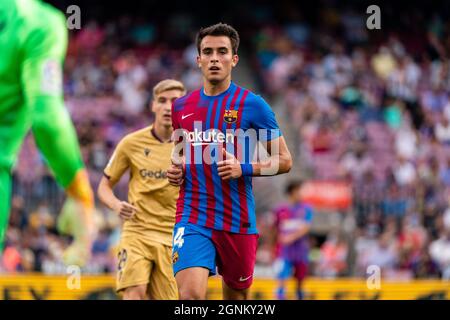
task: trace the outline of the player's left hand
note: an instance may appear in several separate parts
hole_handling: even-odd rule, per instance
[[[92,244],[98,233],[98,228],[95,219],[96,210],[92,208],[87,207],[82,203],[71,196],[68,196],[65,201],[57,222],[57,229],[60,233],[69,235],[73,237],[73,240],[69,247],[66,248],[63,253],[63,262],[67,265],[77,265],[81,267],[85,266],[90,261]]]
[[[234,179],[238,178],[242,176],[242,171],[240,163],[234,156],[226,151],[225,148],[222,148],[222,154],[225,159],[226,160],[220,161],[217,163],[218,169],[218,175],[224,180]]]

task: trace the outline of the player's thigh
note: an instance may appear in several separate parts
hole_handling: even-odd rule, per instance
[[[0,115],[0,141],[1,145],[0,150],[0,254],[3,248],[3,242],[8,224],[11,200],[11,170],[16,161],[21,146],[30,127],[31,119],[28,108],[24,107],[20,107],[3,111]]]
[[[298,280],[296,281],[301,282],[306,278],[308,271],[308,263],[306,262],[297,262],[293,264],[294,268],[294,277]]]
[[[143,300],[148,298],[147,291],[148,287],[149,286],[145,284],[143,285],[132,286],[125,288],[122,292],[123,296],[123,300]]]
[[[253,281],[253,275],[256,258],[258,235],[254,234],[249,235],[232,233],[221,231],[214,231],[212,236],[217,253],[217,262],[218,270],[227,286],[232,289],[241,290],[249,288]]]
[[[172,248],[158,243],[153,246],[152,253],[153,268],[150,277],[150,281],[148,287],[148,294],[151,299],[160,300],[174,300],[178,299],[178,293],[176,281],[173,272],[171,256],[172,256]]]
[[[11,198],[11,175],[9,169],[0,167],[0,227],[0,257],[3,250],[4,244],[4,240],[8,224],[10,210]]]
[[[210,272],[207,268],[201,267],[189,267],[178,272],[175,277],[177,285],[179,292],[179,299],[184,300],[201,300],[206,299],[208,279]]]
[[[116,291],[120,292],[129,287],[144,285],[148,285],[153,267],[153,263],[146,257],[145,246],[137,237],[122,237],[118,251],[116,285]]]
[[[79,146],[78,140],[74,126],[67,110],[63,105],[53,103],[35,112],[33,120],[32,129],[35,140],[38,147],[43,154],[54,174],[57,181],[65,188],[69,186],[75,177],[77,172],[84,167]]]

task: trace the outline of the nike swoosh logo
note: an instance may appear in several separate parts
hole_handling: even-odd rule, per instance
[[[245,278],[242,277],[242,275],[239,279],[240,282],[243,282],[247,280],[253,276],[251,275]]]
[[[188,117],[194,114],[195,113],[189,113],[191,114],[183,115],[182,116],[182,120],[183,120]]]

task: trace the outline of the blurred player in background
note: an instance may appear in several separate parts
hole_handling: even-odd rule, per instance
[[[277,299],[281,300],[286,299],[285,288],[287,279],[289,279],[293,274],[297,282],[297,289],[296,294],[298,299],[304,299],[302,287],[303,281],[307,274],[308,270],[308,256],[309,252],[308,235],[313,217],[313,211],[311,207],[303,203],[301,199],[301,192],[302,181],[293,181],[288,184],[286,188],[286,194],[288,198],[288,203],[277,208],[275,212],[275,230],[277,258],[274,265],[278,280]]]
[[[231,72],[238,62],[239,35],[235,29],[226,24],[220,23],[200,30],[197,36],[198,64],[203,76],[203,87],[175,101],[172,114],[174,130],[180,134],[179,138],[186,137],[191,141],[185,143],[175,137],[176,147],[184,145],[182,158],[175,157],[172,165],[168,172],[169,180],[175,185],[181,185],[180,196],[177,203],[177,215],[174,233],[174,248],[173,257],[174,269],[181,299],[206,299],[208,276],[216,273],[216,266],[223,279],[223,298],[228,299],[248,299],[248,290],[252,283],[258,239],[254,199],[252,191],[252,176],[265,175],[264,169],[270,169],[272,175],[288,172],[292,164],[292,159],[271,108],[261,97],[231,82]],[[250,162],[253,157],[237,134],[228,135],[227,131],[241,129],[245,132],[254,130],[258,132],[254,140],[266,141],[270,155],[267,161]],[[265,134],[258,136],[262,130]]]
[[[65,16],[50,5],[34,0],[1,0],[0,9],[0,137],[1,144],[0,155],[0,253],[3,249],[5,234],[8,225],[11,190],[11,172],[23,141],[27,133],[31,129],[38,148],[45,158],[59,184],[66,190],[68,201],[75,204],[76,211],[62,217],[59,223],[60,231],[71,234],[74,238],[72,245],[65,252],[64,259],[67,264],[84,265],[89,258],[92,239],[94,235],[93,212],[94,204],[92,191],[81,155],[76,133],[68,112],[64,105],[62,82],[62,69],[67,47],[67,33]]]
[[[128,135],[120,141],[106,168],[98,189],[98,195],[101,201],[125,220],[123,226],[118,256],[118,266],[116,290],[123,293],[123,299],[177,299],[177,289],[175,279],[173,275],[171,258],[172,244],[172,234],[175,221],[176,200],[179,192],[179,188],[169,184],[166,171],[171,163],[171,156],[173,149],[171,112],[172,102],[186,93],[182,82],[168,79],[160,82],[153,89],[153,100],[151,106],[152,110],[155,114],[155,122],[151,125]],[[128,202],[119,200],[113,193],[113,189],[128,168],[130,172]]]

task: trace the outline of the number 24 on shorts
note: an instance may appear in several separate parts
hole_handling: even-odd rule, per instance
[[[173,243],[174,247],[177,246],[180,248],[183,246],[184,242],[183,235],[184,235],[185,227],[179,227],[174,237],[174,241]]]

